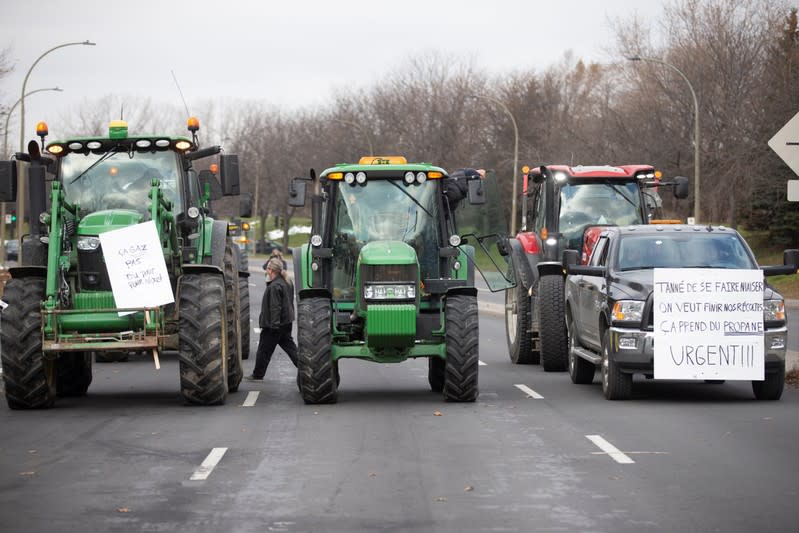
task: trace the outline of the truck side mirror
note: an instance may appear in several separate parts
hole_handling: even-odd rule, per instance
[[[0,161],[0,202],[16,202],[17,192],[17,165],[16,161],[13,160],[9,161]]]
[[[223,195],[226,196],[235,196],[240,194],[239,167],[238,156],[233,154],[228,155],[220,155],[220,177]]]
[[[247,193],[240,196],[239,205],[239,216],[244,218],[248,218],[252,217],[253,202],[253,198],[251,194]]]
[[[468,199],[470,204],[475,205],[486,204],[486,198],[482,180],[478,179],[468,180]]]
[[[201,194],[204,194],[206,184],[210,185],[210,196],[209,200],[217,200],[223,197],[223,192],[222,188],[212,172],[209,170],[201,170],[199,173],[199,180],[201,188]]]
[[[681,176],[676,176],[673,180],[673,193],[674,197],[678,199],[683,199],[688,197],[689,191],[689,181],[687,177]]]
[[[289,187],[288,202],[288,206],[299,207],[303,207],[305,204],[306,182],[297,178],[291,180]]]

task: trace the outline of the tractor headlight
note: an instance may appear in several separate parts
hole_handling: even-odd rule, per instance
[[[319,234],[315,234],[311,237],[310,241],[312,246],[317,247],[321,246],[322,242],[322,238]]]
[[[77,242],[77,246],[78,250],[85,251],[92,251],[97,250],[100,245],[100,239],[97,237],[89,237],[83,236],[78,238]]]
[[[199,209],[195,206],[190,206],[187,211],[187,215],[190,219],[194,219],[198,218],[200,213]]]
[[[415,285],[411,284],[365,284],[364,289],[364,298],[368,300],[405,300],[414,299],[416,294]]]
[[[619,300],[614,304],[612,312],[612,317],[614,321],[641,322],[643,315],[644,301],[626,300]]]
[[[358,172],[355,176],[355,179],[357,183],[363,185],[366,181],[366,177],[367,177],[365,172],[361,171],[362,172]]]
[[[351,172],[347,172],[344,177],[344,181],[348,184],[353,184],[355,181],[355,174]]]
[[[784,304],[784,300],[780,299],[764,300],[764,321],[777,321],[784,322],[786,318]]]
[[[404,174],[404,181],[408,184],[410,184],[414,182],[415,176],[413,172],[409,171]]]
[[[418,172],[416,175],[416,179],[419,184],[426,182],[427,176],[424,172]]]

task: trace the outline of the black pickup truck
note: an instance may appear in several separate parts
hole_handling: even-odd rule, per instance
[[[577,251],[566,251],[563,261],[568,273],[565,285],[565,311],[568,334],[568,370],[574,384],[592,383],[596,367],[601,369],[603,393],[608,400],[628,399],[632,392],[632,376],[637,373],[652,378],[654,374],[654,310],[653,293],[655,268],[694,268],[759,269],[754,256],[743,238],[735,230],[717,226],[659,225],[605,227],[593,249],[588,265],[578,265]],[[765,381],[751,381],[755,398],[773,400],[780,399],[784,385],[787,332],[784,299],[766,284],[763,293],[764,325]],[[799,262],[799,250],[787,250],[783,266],[762,267],[765,276],[795,273]]]

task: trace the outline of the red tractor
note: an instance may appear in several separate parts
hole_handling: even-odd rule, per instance
[[[584,247],[592,244],[585,238],[586,230],[595,226],[646,224],[660,217],[662,203],[657,191],[659,187],[671,188],[675,198],[685,198],[688,193],[688,178],[676,177],[668,182],[661,181],[659,172],[649,165],[597,166],[580,166],[552,165],[523,170],[522,223],[520,231],[510,242],[517,283],[516,288],[506,291],[506,334],[511,362],[518,364],[541,364],[545,371],[565,371],[568,365],[566,328],[564,316],[564,272],[561,260],[563,251],[569,249],[584,252]]]

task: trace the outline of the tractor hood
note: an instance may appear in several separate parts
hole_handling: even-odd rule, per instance
[[[95,212],[87,215],[81,219],[78,228],[78,235],[90,235],[95,236],[105,232],[123,228],[138,224],[143,221],[143,214],[137,211],[122,209],[114,209]]]
[[[414,248],[404,242],[398,241],[374,241],[366,244],[362,247],[359,257],[359,263],[363,265],[398,265],[415,264],[417,260]]]

